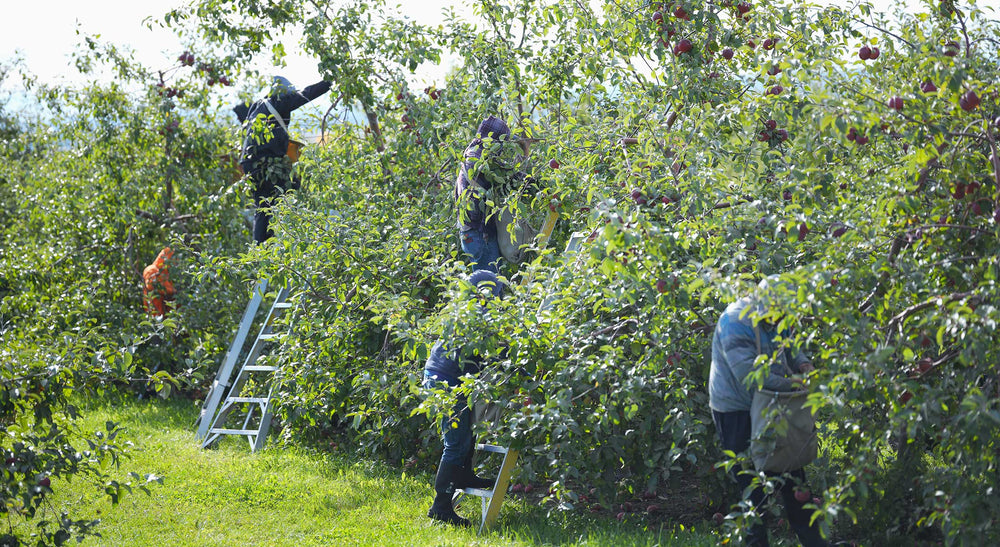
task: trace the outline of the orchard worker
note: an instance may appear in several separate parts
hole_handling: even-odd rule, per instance
[[[164,317],[170,309],[168,302],[172,302],[175,297],[175,289],[169,278],[169,262],[172,257],[172,249],[166,246],[159,253],[152,264],[145,267],[143,271],[143,298],[145,309],[149,315]]]
[[[479,124],[476,137],[464,151],[464,158],[456,181],[455,196],[457,205],[459,236],[461,248],[470,258],[470,264],[473,270],[486,270],[499,273],[498,265],[501,255],[498,239],[496,212],[487,203],[491,201],[498,205],[514,187],[526,181],[530,184],[535,183],[519,170],[527,153],[526,144],[513,135],[505,121],[491,115]]]
[[[748,452],[751,440],[751,406],[754,390],[748,377],[754,370],[758,352],[758,338],[762,355],[771,355],[779,350],[775,338],[789,336],[788,332],[777,332],[776,323],[757,318],[774,308],[772,302],[785,285],[777,276],[771,276],[760,282],[756,293],[730,304],[722,314],[714,330],[709,385],[709,403],[722,448],[738,454]],[[802,507],[810,500],[798,501],[795,496],[796,484],[801,489],[807,480],[802,468],[790,471],[791,480],[785,480],[780,490],[789,523],[804,547],[827,546],[815,524],[810,525],[811,511]],[[802,387],[802,376],[814,370],[814,366],[804,354],[792,351],[785,360],[794,375],[790,377],[785,374],[785,364],[777,361],[772,364],[763,385],[764,389],[775,391],[791,391]],[[769,544],[766,526],[759,521],[747,531],[746,544],[750,546],[765,546]],[[734,467],[732,472],[741,493],[745,493],[752,482],[752,475]],[[764,490],[759,486],[749,493],[748,499],[755,509],[760,510],[766,501]]]
[[[483,489],[492,489],[496,481],[477,477],[474,473],[472,462],[474,443],[472,427],[472,414],[465,396],[459,395],[450,414],[443,419],[440,425],[443,442],[443,451],[434,483],[435,497],[428,514],[431,519],[459,526],[469,526],[469,521],[455,513],[452,503],[454,490],[468,487]],[[465,375],[475,375],[481,370],[482,364],[480,357],[468,353],[459,340],[441,339],[434,344],[425,365],[423,386],[427,389],[449,389],[461,384],[460,378]],[[502,296],[504,287],[495,274],[485,270],[477,270],[467,278],[470,286],[465,293],[466,297],[481,299],[480,312],[485,313],[484,301]]]
[[[248,175],[253,187],[253,196],[256,209],[253,233],[254,241],[260,245],[274,234],[269,228],[270,216],[269,208],[275,204],[278,197],[292,186],[291,173],[292,162],[287,155],[290,137],[288,131],[291,112],[327,92],[331,86],[331,82],[321,81],[307,87],[300,92],[285,78],[276,76],[266,97],[249,104],[241,103],[233,109],[243,126],[243,142],[241,150],[240,167]]]

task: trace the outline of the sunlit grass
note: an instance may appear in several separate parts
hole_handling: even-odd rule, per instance
[[[102,520],[98,529],[102,536],[84,542],[91,545],[206,545],[285,545],[306,546],[355,545],[715,545],[717,536],[670,527],[647,529],[640,523],[621,523],[609,518],[573,513],[547,514],[546,508],[507,498],[497,528],[480,537],[474,531],[434,525],[425,515],[433,496],[429,471],[413,475],[375,462],[358,459],[347,453],[323,454],[271,445],[258,454],[251,454],[244,439],[225,438],[216,449],[202,450],[193,432],[198,409],[193,402],[156,402],[93,405],[85,413],[86,429],[103,428],[106,420],[118,421],[126,428],[126,438],[136,444],[131,456],[115,474],[123,481],[129,471],[163,476],[163,485],[153,484],[148,495],[138,490],[113,506],[84,481],[53,481],[52,505],[78,518],[91,516]],[[479,517],[478,499],[467,500],[460,511],[474,520]]]

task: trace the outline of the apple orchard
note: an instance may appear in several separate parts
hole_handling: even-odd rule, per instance
[[[901,537],[971,543],[999,537],[1000,379],[998,372],[1000,174],[1000,28],[994,14],[962,2],[914,2],[892,14],[790,2],[593,2],[509,0],[476,3],[474,21],[455,17],[433,28],[399,17],[379,1],[323,2],[198,0],[196,9],[171,12],[163,20],[191,40],[170,72],[139,67],[101,44],[90,44],[89,61],[110,63],[148,91],[138,95],[117,84],[51,92],[50,106],[73,105],[73,119],[59,120],[62,138],[82,147],[69,154],[41,130],[24,132],[43,153],[6,149],[7,170],[22,169],[19,193],[47,198],[3,211],[10,219],[32,219],[5,232],[5,244],[31,250],[4,260],[4,319],[30,328],[21,345],[59,348],[64,341],[50,334],[80,323],[96,327],[81,335],[80,367],[103,366],[66,383],[155,376],[196,395],[210,384],[246,299],[248,282],[263,274],[293,282],[303,310],[276,359],[285,365],[279,400],[281,433],[270,441],[321,446],[343,437],[369,454],[432,473],[440,445],[430,421],[444,401],[422,401],[417,384],[429,347],[455,315],[470,312],[454,300],[457,279],[466,269],[457,244],[452,186],[462,152],[482,118],[495,113],[532,141],[531,168],[544,190],[507,204],[537,222],[551,208],[561,214],[553,239],[528,262],[501,273],[526,279],[491,313],[493,335],[472,344],[493,364],[465,388],[473,399],[498,403],[506,412],[494,435],[522,449],[517,484],[542,485],[552,509],[622,508],[648,493],[697,500],[699,513],[733,535],[742,519],[724,476],[728,459],[719,449],[705,391],[712,330],[721,310],[767,275],[779,274],[799,289],[787,299],[782,323],[819,368],[808,384],[821,435],[820,458],[809,467],[812,507],[826,534],[879,544]],[[241,68],[254,57],[279,54],[282,31],[295,31],[332,87],[323,145],[310,146],[298,166],[304,189],[283,200],[270,244],[252,248],[240,210],[250,204],[246,189],[219,160],[236,142],[235,119],[217,97],[218,85],[244,86],[248,98],[260,88]],[[167,242],[175,247],[178,308],[167,323],[144,323],[133,269]],[[426,90],[410,90],[411,71],[448,54],[460,60],[445,80]],[[99,297],[67,304],[52,296],[79,288],[83,278]],[[86,249],[95,236],[112,255],[89,250],[66,262],[54,248]],[[589,238],[576,253],[561,252],[576,231]],[[621,519],[640,521],[649,515],[620,509]],[[29,273],[41,271],[62,283],[44,283]],[[43,205],[51,202],[64,213],[61,223]],[[150,343],[153,334],[175,341],[167,346]],[[96,326],[121,323],[121,335]],[[43,174],[60,174],[58,189]]]

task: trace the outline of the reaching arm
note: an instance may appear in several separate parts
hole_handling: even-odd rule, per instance
[[[307,87],[300,92],[290,93],[283,93],[271,101],[275,109],[285,117],[292,111],[311,101],[327,92],[331,87],[333,83],[326,81],[321,81]]]

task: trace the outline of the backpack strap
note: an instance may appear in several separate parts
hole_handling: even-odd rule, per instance
[[[265,99],[264,103],[266,107],[272,115],[279,125],[290,138],[290,134],[286,125],[283,120],[283,119],[271,103],[269,99]]]

